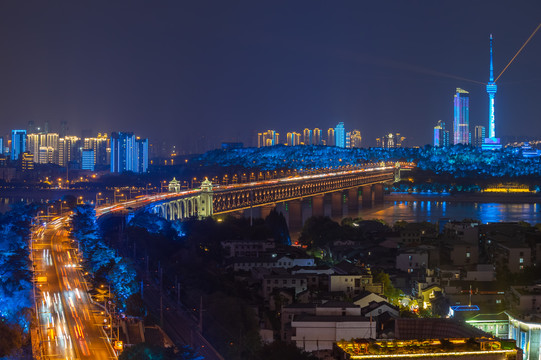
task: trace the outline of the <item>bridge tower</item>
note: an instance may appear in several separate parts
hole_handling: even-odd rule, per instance
[[[201,193],[199,197],[198,206],[198,215],[199,219],[205,218],[213,215],[213,187],[211,182],[206,178],[201,184]]]

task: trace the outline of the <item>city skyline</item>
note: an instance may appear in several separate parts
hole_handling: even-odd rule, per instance
[[[345,3],[341,5],[306,6],[304,2],[293,3],[214,5],[165,3],[160,7],[147,8],[138,3],[94,3],[90,7],[60,1],[53,6],[37,3],[30,7],[15,3],[3,4],[0,39],[5,55],[0,64],[5,94],[0,101],[1,135],[24,126],[29,122],[49,123],[52,130],[60,132],[62,121],[77,135],[86,130],[109,132],[130,127],[152,139],[204,150],[217,146],[222,141],[240,141],[251,145],[260,129],[313,128],[327,129],[341,121],[362,132],[366,146],[374,146],[377,137],[390,131],[398,131],[407,136],[411,145],[423,145],[431,142],[433,124],[438,120],[452,124],[452,107],[446,95],[458,86],[471,92],[471,125],[487,126],[486,83],[487,36],[492,33],[497,51],[494,58],[494,70],[497,75],[537,25],[540,5],[533,1],[509,8],[502,0],[487,7],[485,1],[469,4],[467,13],[452,5],[424,2],[414,5],[395,2],[386,5]],[[534,98],[540,93],[534,83],[541,75],[536,65],[541,53],[541,42],[535,36],[501,79],[496,112],[498,117],[497,136],[541,134]],[[446,46],[434,48],[444,37]],[[119,22],[118,14],[127,14]]]

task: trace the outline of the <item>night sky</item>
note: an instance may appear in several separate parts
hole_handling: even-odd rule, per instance
[[[275,128],[285,138],[285,132],[317,127],[325,130],[343,120],[347,129],[361,129],[364,146],[375,145],[375,138],[389,132],[400,132],[408,138],[408,145],[423,145],[432,141],[432,128],[440,118],[452,126],[453,96],[456,86],[470,91],[470,125],[488,125],[488,97],[481,82],[488,82],[489,34],[494,34],[495,72],[499,73],[541,21],[541,1],[263,1],[13,1],[0,3],[0,134],[6,134],[13,128],[25,128],[30,119],[39,124],[49,120],[51,130],[58,131],[60,120],[66,120],[72,134],[81,135],[81,130],[102,131],[132,131],[155,142],[165,140],[186,149],[202,150],[201,144],[214,148],[222,141],[242,141],[251,146],[258,131]],[[521,135],[541,137],[541,85],[541,29],[498,82],[496,101],[496,136]]]

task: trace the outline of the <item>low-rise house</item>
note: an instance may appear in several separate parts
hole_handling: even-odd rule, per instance
[[[263,254],[275,249],[275,244],[274,240],[270,239],[266,240],[247,240],[233,239],[231,240],[222,241],[221,244],[223,251],[224,257],[228,258],[233,257],[258,257]]]
[[[510,295],[511,293],[511,304],[514,309],[520,313],[541,313],[541,285],[535,285],[533,286],[511,286]]]
[[[333,344],[341,340],[347,340],[363,338],[372,338],[376,336],[376,322],[359,315],[356,316],[350,315],[343,316],[333,315],[320,316],[303,314],[303,315],[294,316],[291,325],[293,333],[291,340],[295,342],[297,346],[305,351],[329,350],[333,348]]]
[[[376,318],[381,315],[387,313],[393,317],[399,317],[399,308],[390,304],[386,301],[382,301],[378,302],[373,301],[369,305],[362,308],[361,310],[361,314],[366,317],[371,318]]]
[[[302,275],[280,274],[265,275],[262,281],[262,290],[263,296],[266,300],[270,300],[270,296],[274,291],[276,289],[294,289],[294,293],[297,294],[303,291],[307,290],[307,280],[306,276]]]
[[[413,273],[414,270],[422,269],[427,267],[429,259],[428,252],[421,250],[408,250],[404,252],[397,255],[396,260],[396,268],[409,273]]]
[[[353,299],[353,304],[357,305],[363,308],[367,306],[372,302],[379,302],[388,300],[384,297],[369,291],[363,291],[356,295]]]
[[[515,273],[521,272],[526,267],[531,265],[531,248],[526,243],[510,241],[505,242],[499,242],[495,244],[495,248],[494,259],[496,263],[496,266],[507,268],[510,272]]]

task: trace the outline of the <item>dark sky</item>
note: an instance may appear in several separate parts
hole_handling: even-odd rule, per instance
[[[163,139],[189,148],[203,135],[210,147],[222,141],[243,141],[250,144],[258,130],[275,129],[284,136],[287,131],[318,127],[325,130],[342,120],[349,129],[360,129],[365,147],[375,144],[375,138],[389,132],[400,132],[409,139],[409,146],[431,143],[433,125],[440,119],[452,124],[454,90],[458,86],[470,91],[470,125],[488,125],[488,101],[484,86],[459,79],[464,78],[482,82],[488,81],[488,37],[494,33],[495,72],[499,73],[541,21],[541,1],[293,1],[13,1],[0,3],[0,134],[6,134],[13,128],[25,128],[30,119],[39,124],[49,120],[52,130],[57,130],[61,120],[67,120],[72,134],[80,135],[83,129],[98,131],[132,131],[155,142]],[[497,135],[527,135],[541,137],[541,86],[541,29],[498,82],[496,101]]]

